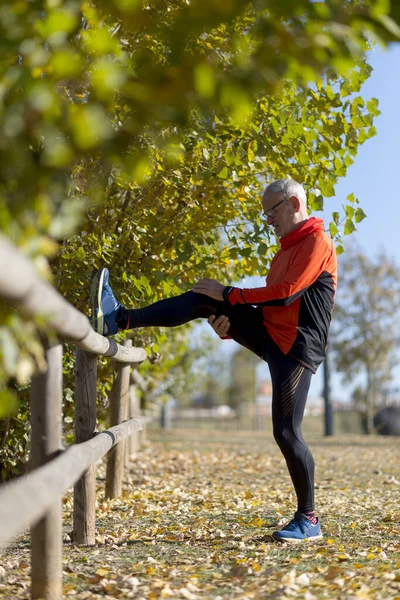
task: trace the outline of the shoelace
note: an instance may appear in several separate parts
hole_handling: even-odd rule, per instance
[[[284,529],[289,531],[293,531],[298,527],[300,527],[301,531],[305,534],[307,530],[310,530],[313,525],[308,519],[294,518],[288,524]]]

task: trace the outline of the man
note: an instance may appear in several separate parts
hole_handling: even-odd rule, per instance
[[[312,375],[324,359],[335,294],[337,269],[335,248],[331,239],[325,234],[322,219],[308,218],[306,196],[303,186],[291,179],[282,179],[269,184],[262,197],[263,214],[279,239],[282,246],[273,259],[264,287],[245,289],[228,286],[210,279],[202,279],[195,284],[190,292],[164,300],[140,309],[125,309],[116,299],[108,282],[108,269],[101,269],[95,276],[92,288],[93,323],[95,330],[104,335],[116,334],[118,330],[150,326],[177,326],[197,318],[206,318],[220,337],[230,337],[256,354],[268,363],[273,386],[272,415],[274,436],[285,458],[297,497],[298,505],[293,519],[282,530],[273,532],[274,540],[297,542],[322,537],[319,519],[315,516],[314,497],[314,460],[301,432],[301,424]]]

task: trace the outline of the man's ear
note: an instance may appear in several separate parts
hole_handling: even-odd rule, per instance
[[[290,202],[292,205],[294,209],[295,214],[296,213],[300,211],[300,206],[301,208],[300,200],[294,195],[290,197]]]

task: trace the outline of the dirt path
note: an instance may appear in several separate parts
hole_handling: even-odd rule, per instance
[[[138,456],[127,479],[123,499],[104,502],[104,481],[99,480],[97,522],[97,547],[79,548],[66,541],[64,548],[64,597],[80,600],[107,598],[126,598],[147,599],[168,598],[205,599],[324,598],[379,600],[400,599],[400,440],[373,437],[314,438],[310,443],[317,464],[316,497],[324,533],[323,541],[294,547],[273,542],[270,536],[273,530],[288,521],[295,509],[295,499],[282,457],[271,438],[265,439],[261,433],[178,432],[163,437],[153,432],[152,440]],[[29,599],[29,540],[24,536],[0,560],[0,598]],[[66,533],[71,530],[71,499],[69,495],[64,501]],[[99,468],[99,479],[104,478],[104,470]]]

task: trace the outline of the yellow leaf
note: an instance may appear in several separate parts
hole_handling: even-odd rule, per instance
[[[255,517],[252,521],[250,521],[249,525],[252,526],[259,527],[263,525],[264,521],[259,517]]]
[[[110,571],[107,569],[103,568],[99,568],[95,573],[101,577],[106,577],[109,573]]]

